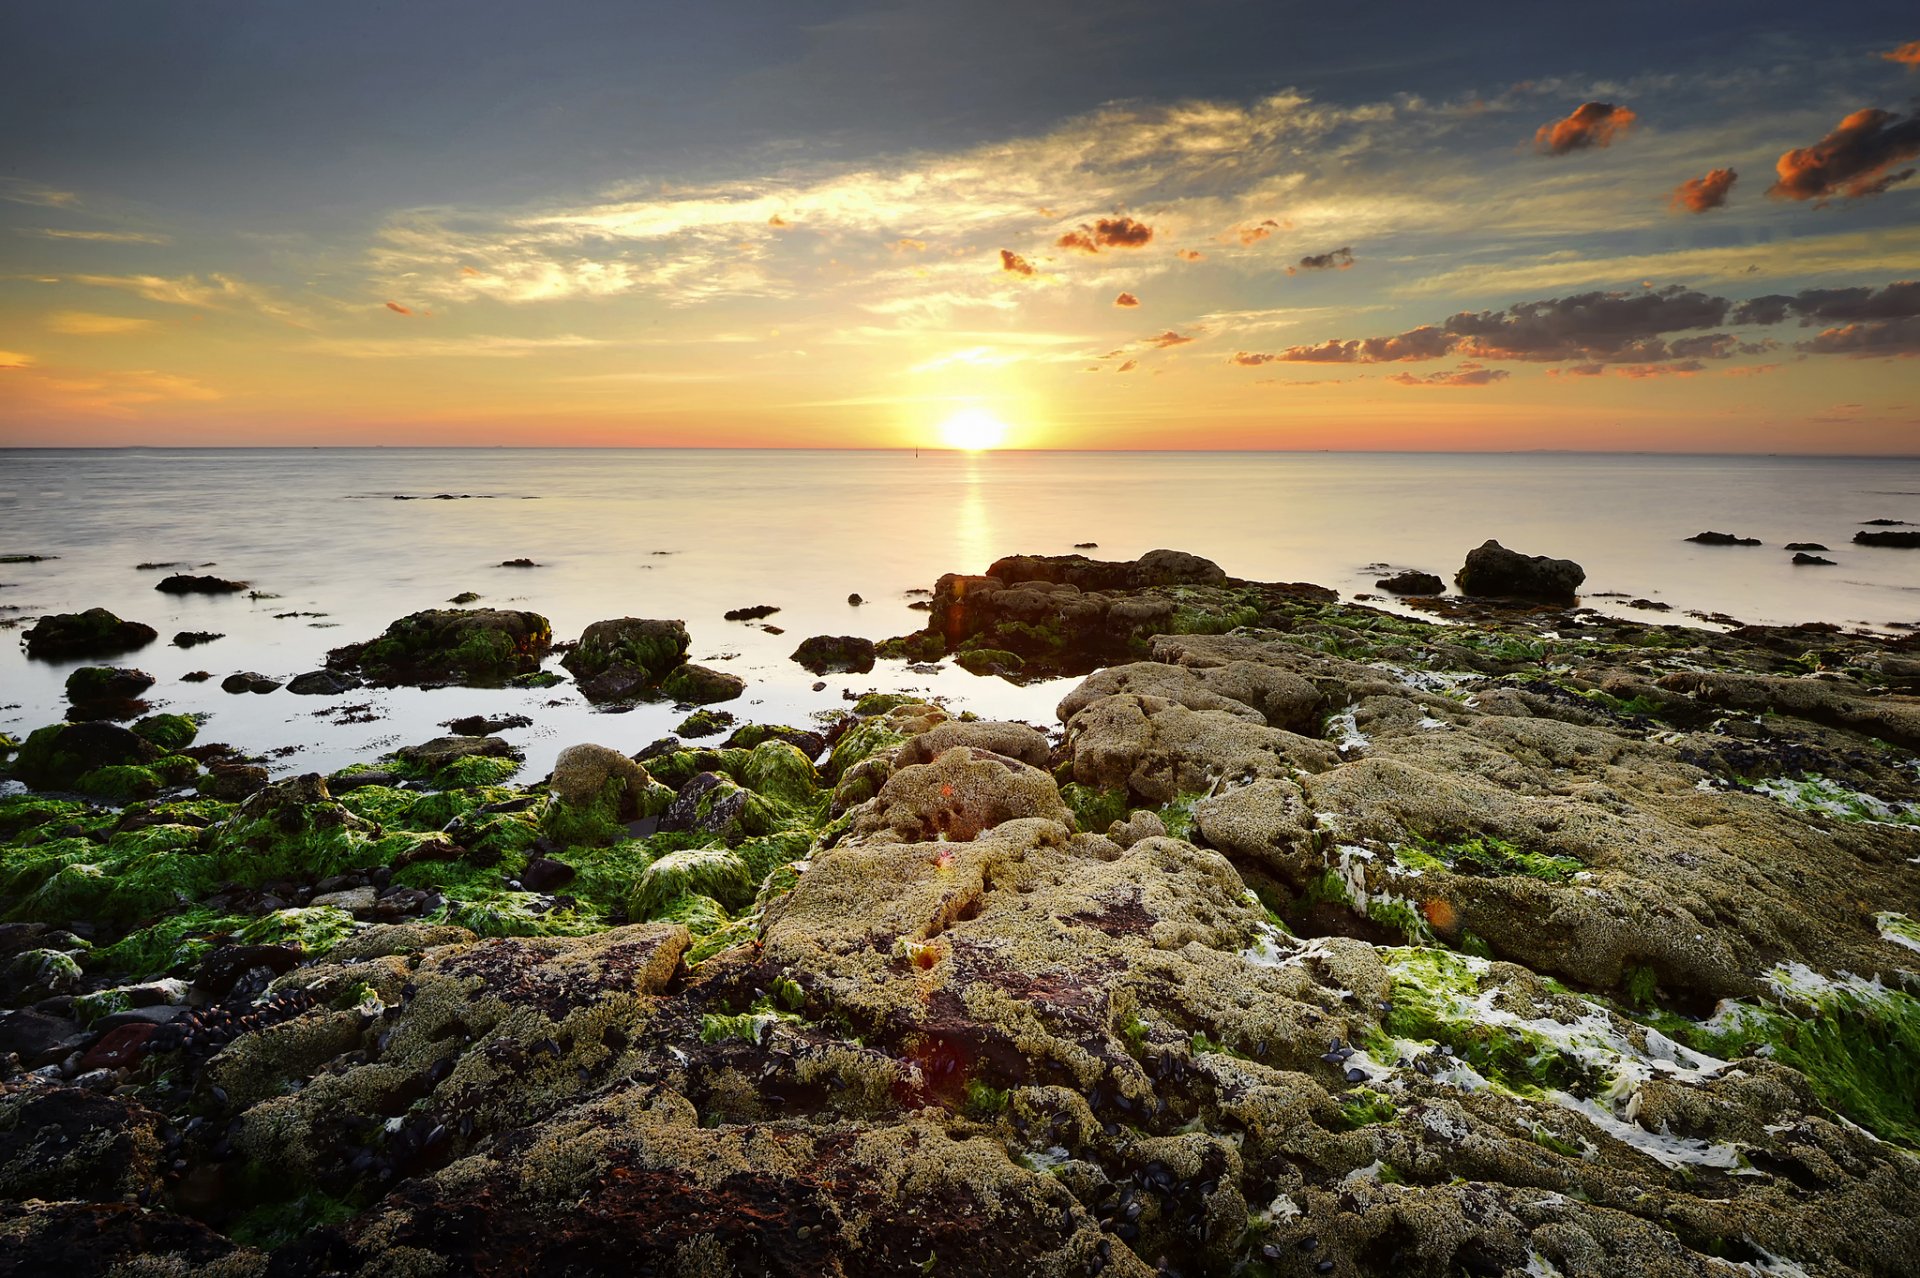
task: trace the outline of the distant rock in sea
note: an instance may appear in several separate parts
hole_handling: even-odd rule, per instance
[[[1758,539],[1738,536],[1733,534],[1711,531],[1705,531],[1684,539],[1697,544],[1717,546],[1758,546],[1764,544]]]

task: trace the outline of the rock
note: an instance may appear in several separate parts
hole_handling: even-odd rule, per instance
[[[415,773],[431,776],[442,772],[463,760],[474,759],[519,759],[519,752],[504,739],[496,736],[448,736],[401,748],[394,753],[397,759]]]
[[[161,1116],[143,1107],[73,1086],[10,1090],[0,1094],[0,1197],[16,1203],[29,1198],[111,1201],[155,1192],[159,1185],[163,1145],[159,1135]]]
[[[862,606],[865,602],[864,598],[856,592],[848,594],[847,601],[848,605],[853,606]]]
[[[1684,539],[1690,542],[1706,545],[1721,546],[1758,546],[1763,544],[1760,540],[1753,538],[1745,538],[1730,534],[1712,531],[1705,531]]]
[[[1087,542],[1074,543],[1074,549],[1091,549],[1098,548],[1098,542],[1087,541]]]
[[[32,1069],[63,1058],[81,1047],[89,1036],[76,1021],[31,1010],[14,1010],[0,1014],[0,1059],[9,1054],[17,1055],[23,1068]]]
[[[1856,532],[1852,539],[1854,543],[1863,545],[1896,548],[1920,548],[1920,531],[1908,532],[1891,531],[1875,532],[1863,532]]]
[[[165,578],[154,587],[158,591],[175,595],[192,593],[223,594],[237,593],[248,588],[249,583],[202,575],[174,574]]]
[[[542,566],[528,558],[521,557],[502,561],[499,566],[505,568],[533,568]]]
[[[654,861],[642,874],[631,898],[630,911],[636,918],[656,918],[680,897],[705,897],[731,909],[748,904],[755,888],[748,866],[739,855],[725,848],[708,847],[672,851]]]
[[[927,762],[896,767],[873,799],[853,810],[845,843],[887,843],[966,842],[1007,821],[1036,817],[1071,825],[1073,819],[1050,775],[1041,769],[983,749],[956,744]]]
[[[1491,539],[1469,553],[1463,566],[1454,579],[1462,593],[1476,596],[1515,597],[1570,602],[1585,577],[1584,570],[1574,561],[1526,555],[1506,549],[1496,540]]]
[[[777,814],[768,800],[717,772],[699,772],[682,785],[660,818],[660,829],[712,835],[730,843],[771,832],[777,824]]]
[[[81,788],[87,776],[101,770],[150,764],[160,757],[161,751],[144,737],[122,726],[100,722],[48,726],[31,734],[14,760],[13,774],[28,785],[43,789]]]
[[[223,633],[200,631],[181,631],[174,635],[172,641],[173,645],[185,649],[214,641],[224,637]]]
[[[372,911],[378,899],[378,890],[370,885],[332,892],[316,894],[308,903],[313,907],[339,909],[357,915],[363,915]]]
[[[1875,518],[1863,521],[1863,526],[1876,527],[1901,527],[1909,525],[1909,521],[1889,518]]]
[[[251,693],[264,695],[273,692],[282,686],[281,682],[256,672],[240,672],[228,676],[220,682],[222,689],[231,694]]]
[[[198,723],[193,717],[182,714],[163,713],[147,716],[132,724],[131,731],[152,743],[164,753],[172,754],[180,752],[192,744],[198,733]]]
[[[1795,565],[1819,565],[1832,566],[1836,562],[1822,556],[1804,553],[1796,553],[1792,558],[1791,563]]]
[[[1412,570],[1407,570],[1375,581],[1376,588],[1395,594],[1406,595],[1435,595],[1443,593],[1445,588],[1443,580],[1435,574]]]
[[[1791,551],[1816,552],[1827,552],[1830,548],[1823,544],[1811,542],[1791,542],[1785,544],[1784,549]]]
[[[364,681],[354,675],[330,669],[321,669],[297,675],[287,682],[286,688],[290,693],[302,695],[337,696],[364,686]]]
[[[875,663],[875,645],[871,640],[854,636],[831,636],[819,635],[804,640],[790,657],[815,675],[833,672],[864,673],[871,671]]]
[[[448,602],[458,606],[464,606],[478,601],[482,597],[479,593],[471,591],[462,591],[449,599]]]
[[[1161,697],[1124,694],[1104,697],[1074,714],[1067,722],[1066,748],[1071,758],[1073,781],[1096,789],[1124,792],[1132,801],[1152,806],[1167,803],[1181,794],[1204,794],[1221,775],[1245,779],[1292,776],[1298,770],[1323,771],[1336,765],[1339,754],[1324,742],[1261,725],[1220,710],[1195,710]]]
[[[123,652],[141,647],[157,638],[157,632],[150,626],[121,619],[104,608],[94,608],[78,614],[52,614],[41,617],[23,636],[29,658],[61,660]]]
[[[509,730],[531,727],[533,722],[529,716],[515,713],[499,716],[473,715],[446,721],[442,725],[458,736],[486,736]]]
[[[660,683],[660,692],[678,702],[693,704],[710,704],[732,700],[741,696],[746,688],[746,681],[738,675],[717,671],[691,663],[685,663],[672,670]]]
[[[756,605],[728,610],[723,614],[724,619],[734,621],[760,620],[782,610],[778,606],[768,605]]]
[[[1107,696],[1134,693],[1168,699],[1192,709],[1225,711],[1238,717],[1302,733],[1317,727],[1325,698],[1311,683],[1297,675],[1254,662],[1230,661],[1218,666],[1197,668],[1152,661],[1116,666],[1094,673],[1058,704],[1057,715],[1063,723],[1088,706]]]
[[[212,677],[211,672],[202,670],[185,673],[179,677],[182,683],[200,683],[209,681]]]
[[[578,873],[572,865],[547,857],[539,856],[531,859],[520,875],[520,880],[528,890],[538,892],[552,892],[572,882]]]
[[[205,796],[227,802],[237,802],[266,787],[270,781],[268,770],[262,766],[238,763],[216,762],[209,765],[207,775],[200,779],[198,790]]]
[[[1038,769],[1048,768],[1051,749],[1045,735],[1026,724],[1013,722],[953,720],[941,723],[911,738],[901,747],[897,760],[900,765],[929,763],[952,748],[964,747],[991,752]]]
[[[596,744],[579,744],[560,752],[548,784],[553,798],[541,821],[550,838],[563,845],[611,843],[626,836],[628,822],[661,815],[674,798],[673,791],[655,781],[643,765],[614,750]]]
[[[583,695],[593,702],[626,701],[649,695],[666,676],[685,661],[689,640],[683,621],[644,619],[627,617],[596,622],[588,626],[575,648],[564,656],[561,664],[575,675]]]
[[[471,686],[494,686],[517,676],[534,674],[551,646],[551,630],[546,618],[531,612],[496,609],[434,609],[411,614],[392,623],[379,639],[335,649],[327,657],[328,668],[356,672],[384,684],[456,683]]]
[[[674,730],[677,735],[691,740],[714,736],[726,731],[736,723],[735,717],[730,712],[701,709],[695,711],[679,723]]]
[[[68,676],[65,686],[68,699],[76,704],[113,700],[125,700],[137,697],[155,683],[153,676],[141,670],[119,667],[86,666],[75,670]]]
[[[1113,821],[1105,833],[1110,840],[1123,849],[1149,838],[1162,838],[1167,836],[1168,832],[1162,819],[1154,812],[1142,808],[1131,812],[1127,819]]]

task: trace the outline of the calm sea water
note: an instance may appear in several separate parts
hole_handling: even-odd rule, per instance
[[[906,592],[1012,552],[1063,553],[1088,540],[1108,559],[1168,546],[1206,555],[1240,578],[1315,581],[1350,594],[1369,590],[1377,562],[1450,574],[1482,539],[1582,562],[1589,592],[1617,591],[1755,622],[1827,621],[1877,627],[1920,621],[1920,553],[1849,545],[1865,519],[1920,520],[1920,460],[1540,455],[1244,454],[431,450],[267,450],[0,451],[0,553],[59,556],[42,564],[0,565],[0,619],[100,606],[156,627],[162,639],[125,659],[159,678],[147,699],[164,708],[210,715],[202,736],[257,752],[292,749],[272,762],[277,773],[329,769],[440,733],[439,722],[470,713],[526,712],[536,726],[504,734],[528,752],[528,776],[541,776],[561,747],[589,740],[632,751],[669,732],[679,717],[668,705],[597,715],[567,685],[548,690],[396,689],[329,698],[224,694],[217,680],[242,669],[283,678],[321,666],[328,648],[376,635],[393,619],[471,589],[489,605],[535,609],[566,639],[597,619],[627,615],[684,619],[697,661],[747,677],[747,697],[724,708],[763,722],[797,722],[844,706],[844,692],[894,687],[940,693],[983,714],[1049,722],[1062,686],[1016,687],[949,668],[922,676],[885,661],[869,676],[827,676],[825,691],[787,657],[799,640],[816,632],[886,638],[922,624]],[[16,645],[0,646],[0,730],[19,734],[60,717],[69,665],[27,661]],[[279,596],[264,600],[164,596],[140,561],[187,561]],[[721,618],[727,608],[774,603],[782,637]],[[1838,567],[1793,569],[1780,544],[1824,542]],[[1705,528],[1762,538],[1765,548],[1705,548],[1681,540]],[[342,703],[370,703],[377,722],[339,725],[315,714]],[[167,643],[176,630],[223,631],[225,639],[187,651]],[[178,682],[197,668],[215,674],[205,685]],[[469,493],[473,501],[392,500]],[[537,569],[494,566],[524,555]]]

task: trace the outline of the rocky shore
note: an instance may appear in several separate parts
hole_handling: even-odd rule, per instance
[[[994,722],[894,693],[869,694],[832,722],[770,725],[717,711],[634,754],[583,741],[534,779],[488,721],[333,773],[279,780],[142,702],[153,678],[126,666],[87,667],[67,683],[73,714],[4,749],[9,792],[0,797],[0,1269],[69,1274],[396,1275],[1887,1275],[1911,1273],[1920,1232],[1920,643],[1814,625],[1708,630],[1611,618],[1577,606],[1580,567],[1487,544],[1468,553],[1450,596],[1430,573],[1401,574],[1422,619],[1352,603],[1317,585],[1242,581],[1197,555],[1016,556],[935,582],[924,629],[883,643],[818,635],[794,652],[809,671],[936,660],[1019,681],[1067,676],[1055,724]],[[311,695],[387,683],[550,681],[551,627],[533,612],[435,610],[333,652]],[[739,679],[690,664],[679,622],[618,617],[588,627],[563,664],[594,701],[738,699]],[[40,621],[28,649],[113,659],[155,634],[102,610]]]

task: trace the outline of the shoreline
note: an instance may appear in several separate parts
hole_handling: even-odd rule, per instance
[[[37,782],[127,788],[123,807],[37,793],[0,796],[0,898],[6,901],[0,1112],[115,1154],[28,1152],[8,1172],[40,1201],[13,1217],[28,1254],[51,1258],[83,1215],[104,1257],[192,1255],[248,1273],[374,1272],[394,1245],[460,1269],[487,1249],[796,1272],[854,1261],[886,1271],[964,1253],[979,1202],[995,1204],[997,1265],[1022,1272],[1294,1271],[1301,1256],[1384,1274],[1379,1242],[1410,1207],[1507,1258],[1587,1273],[1549,1218],[1605,1239],[1606,1266],[1705,1274],[1710,1238],[1738,1227],[1758,1255],[1806,1261],[1809,1229],[1845,1273],[1896,1273],[1882,1242],[1920,1209],[1920,1117],[1903,1083],[1920,1065],[1919,924],[1920,789],[1920,636],[1862,636],[1821,624],[1714,631],[1569,610],[1579,566],[1480,549],[1486,582],[1556,597],[1439,603],[1441,625],[1343,600],[1322,586],[1237,580],[1199,556],[1007,556],[982,575],[940,578],[920,632],[797,646],[818,669],[852,681],[891,658],[1060,680],[1053,726],[974,718],[901,693],[869,692],[829,723],[765,723],[721,673],[693,663],[679,622],[603,621],[561,657],[578,686],[615,703],[673,686],[737,716],[712,737],[625,750],[572,741],[545,779],[526,776],[492,723],[332,772],[282,779],[202,745],[181,715],[47,729],[8,762]],[[341,682],[504,681],[544,671],[553,635],[534,613],[480,609],[419,614],[335,651],[322,672]],[[1790,1170],[1819,1155],[1850,1169],[1812,1188]]]

